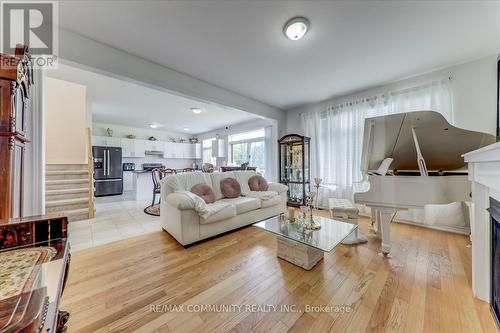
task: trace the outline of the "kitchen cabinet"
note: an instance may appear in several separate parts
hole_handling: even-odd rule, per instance
[[[183,144],[179,143],[168,142],[165,144],[166,150],[164,154],[164,158],[179,159],[185,158],[184,157]]]
[[[175,159],[195,159],[195,145],[188,143],[180,143],[166,142],[164,145],[164,158]],[[201,153],[201,145],[200,147],[200,155]]]
[[[116,137],[97,136],[93,136],[93,146],[115,147],[121,147],[121,139]]]
[[[195,155],[194,148],[194,144],[184,143],[180,145],[182,145],[183,158],[186,159],[194,159]]]
[[[184,158],[184,153],[183,144],[178,143],[174,143],[173,148],[174,146],[174,157],[172,158],[176,158],[180,159]]]
[[[175,143],[169,142],[165,142],[164,147],[164,152],[163,157],[166,158],[175,158],[174,155],[175,157],[174,147]]]
[[[145,151],[146,149],[145,144],[145,140],[129,139],[123,138],[121,139],[122,155],[124,157],[137,157],[135,158],[145,157]]]
[[[156,141],[146,140],[145,143],[145,150],[147,151],[164,152],[165,142],[160,141]]]

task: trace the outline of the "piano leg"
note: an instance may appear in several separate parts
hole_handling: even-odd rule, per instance
[[[377,211],[375,208],[371,208],[371,224],[370,228],[369,233],[374,234],[376,234],[377,230],[376,232],[377,215]]]
[[[371,211],[372,209],[372,215],[371,228],[370,233],[374,234],[378,237],[377,238],[381,239],[381,235],[380,220],[381,220],[380,213],[379,209],[373,208],[372,206]]]
[[[382,253],[384,256],[388,256],[390,252],[391,248],[390,228],[390,224],[397,210],[391,209],[381,209],[378,211],[379,223],[379,227],[381,235],[382,241]]]

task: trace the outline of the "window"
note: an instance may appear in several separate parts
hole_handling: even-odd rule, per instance
[[[265,130],[263,129],[230,135],[228,138],[229,148],[229,162],[235,165],[240,165],[248,161],[249,166],[256,167],[259,172],[265,175]]]
[[[216,165],[216,158],[212,157],[212,143],[215,138],[211,138],[202,141],[202,153],[203,163],[210,163],[214,165]]]

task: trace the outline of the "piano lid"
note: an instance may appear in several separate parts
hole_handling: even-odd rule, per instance
[[[412,132],[414,128],[420,149],[427,166],[427,170],[444,170],[448,171],[464,169],[466,164],[461,155],[495,142],[495,137],[490,134],[461,129],[450,125],[440,113],[433,111],[418,111],[370,118],[365,120],[361,168],[363,172],[375,170],[379,167],[384,158],[391,157],[395,160],[391,164],[390,170],[419,170],[417,159],[417,152]]]

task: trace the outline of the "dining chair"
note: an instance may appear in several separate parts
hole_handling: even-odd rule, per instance
[[[209,163],[203,163],[202,168],[202,172],[207,173],[212,173],[214,172],[214,168],[213,164]]]
[[[161,193],[161,181],[166,175],[171,174],[176,174],[176,170],[175,169],[165,168],[157,168],[152,170],[153,190],[153,197],[151,207],[155,204],[156,195]],[[161,198],[160,197],[159,203],[161,202]]]

